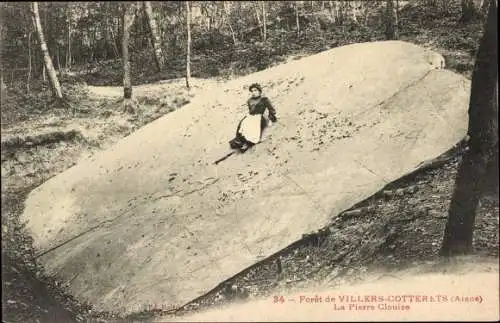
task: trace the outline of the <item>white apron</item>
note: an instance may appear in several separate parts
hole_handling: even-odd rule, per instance
[[[244,118],[241,123],[239,131],[240,134],[243,135],[246,140],[256,145],[260,141],[261,135],[261,120],[262,116],[259,114],[255,115],[249,115]]]

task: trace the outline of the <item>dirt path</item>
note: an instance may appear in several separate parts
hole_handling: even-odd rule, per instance
[[[173,79],[171,80],[167,80],[161,81],[151,84],[138,85],[133,87],[133,92],[136,97],[141,97],[158,98],[165,97],[184,90],[185,86],[185,82],[184,79]],[[115,86],[94,86],[88,85],[87,90],[90,96],[101,98],[121,98],[123,95],[123,87]],[[191,90],[190,94],[194,96],[197,93],[201,91],[209,91],[221,83],[211,79],[203,79],[191,78]]]

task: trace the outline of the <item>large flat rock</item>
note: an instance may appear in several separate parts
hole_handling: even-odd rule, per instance
[[[23,217],[34,237],[36,247],[47,270],[68,282],[74,295],[93,304],[99,309],[128,313],[142,308],[142,304],[162,304],[169,307],[181,305],[205,293],[222,281],[301,238],[302,234],[319,229],[338,213],[372,194],[388,183],[415,169],[420,162],[439,156],[466,135],[469,83],[465,78],[441,68],[444,60],[440,55],[411,44],[402,42],[377,42],[341,47],[238,79],[200,94],[188,105],[159,119],[120,141],[117,145],[51,179],[30,194]],[[228,152],[227,141],[233,137],[237,123],[246,111],[247,86],[254,82],[260,82],[277,109],[279,120],[264,136],[265,141],[243,155],[235,155],[216,166],[212,162]]]

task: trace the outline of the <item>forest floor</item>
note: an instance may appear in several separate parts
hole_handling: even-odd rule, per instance
[[[185,90],[183,79],[174,79],[136,87],[137,114],[128,114],[121,110],[120,94],[115,89],[92,85],[68,77],[61,79],[69,104],[66,108],[51,103],[48,89],[40,84],[33,84],[30,95],[25,94],[26,85],[21,82],[11,82],[2,92],[2,149],[1,153],[2,173],[2,309],[4,322],[41,322],[116,321],[112,314],[93,312],[90,304],[82,304],[66,293],[66,288],[54,277],[48,277],[35,258],[31,239],[19,221],[27,194],[34,188],[77,163],[79,159],[106,148],[146,124],[188,103],[198,91],[218,84],[216,79],[194,79],[192,91]],[[436,261],[461,152],[451,152],[445,163],[391,184],[378,194],[354,207],[348,216],[341,217],[320,236],[312,236],[284,250],[280,255],[282,271],[278,278],[276,259],[269,259],[237,275],[204,296],[183,307],[176,315],[186,314],[227,303],[245,297],[270,295],[285,285],[299,287],[314,281],[347,281],[363,279],[359,272],[368,272],[374,267],[390,270]],[[474,56],[481,32],[481,24],[459,25],[450,19],[435,17],[424,22],[405,21],[407,28],[400,34],[402,39],[436,50],[446,58],[447,67],[470,78]],[[474,244],[475,254],[497,260],[499,240],[498,232],[499,220],[498,182],[492,182],[488,191],[481,200],[476,221]],[[160,314],[154,309],[132,315],[129,320],[149,320]],[[304,49],[290,54],[289,58],[308,55],[316,51]],[[357,41],[356,37],[346,37],[338,45]],[[93,77],[103,81],[107,77],[101,74]],[[497,178],[498,174],[493,172],[491,178]],[[413,10],[425,10],[416,6]]]

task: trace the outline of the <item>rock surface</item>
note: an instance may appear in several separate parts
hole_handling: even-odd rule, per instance
[[[155,121],[122,140],[112,148],[80,163],[34,190],[28,198],[23,218],[33,236],[42,261],[48,271],[58,275],[68,283],[74,295],[93,304],[97,309],[125,313],[133,312],[147,304],[163,304],[170,308],[182,305],[207,292],[222,281],[301,238],[302,234],[320,229],[334,216],[377,191],[386,184],[413,170],[423,161],[436,157],[451,147],[466,134],[469,82],[463,77],[442,69],[444,59],[438,54],[408,43],[394,41],[358,44],[338,48],[228,82],[199,94],[185,107]],[[228,142],[234,135],[236,125],[246,111],[247,86],[258,81],[278,111],[278,121],[264,135],[265,142],[241,155],[237,154],[217,165],[211,163],[228,152]]]

